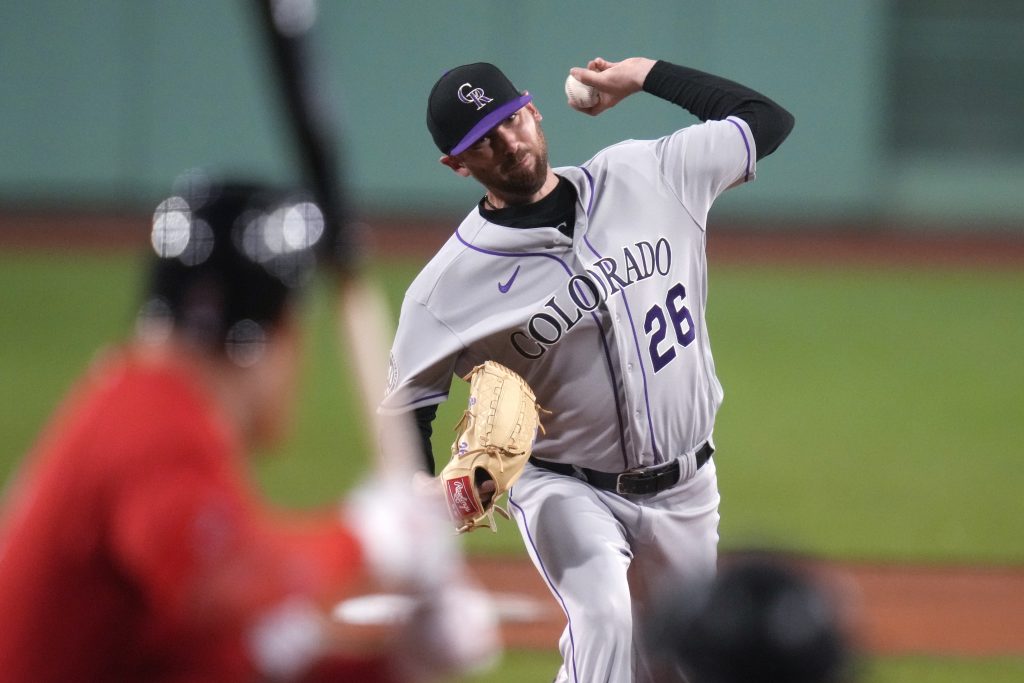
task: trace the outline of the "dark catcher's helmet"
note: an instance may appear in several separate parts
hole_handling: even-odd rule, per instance
[[[776,558],[754,555],[727,564],[702,593],[670,596],[662,602],[658,613],[651,622],[650,634],[659,655],[682,666],[693,680],[700,683],[834,683],[850,680],[852,659],[849,638],[834,601],[823,585],[795,565]]]

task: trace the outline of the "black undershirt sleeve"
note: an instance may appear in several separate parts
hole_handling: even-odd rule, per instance
[[[435,462],[432,450],[431,440],[432,432],[432,423],[436,417],[438,407],[437,403],[432,405],[426,406],[414,410],[414,417],[417,428],[421,438],[421,448],[426,470],[430,475],[434,475],[435,471]]]
[[[643,87],[644,91],[679,105],[703,121],[724,119],[729,116],[736,116],[746,121],[754,138],[758,160],[772,153],[788,136],[794,125],[794,117],[785,109],[767,97],[743,85],[708,73],[662,61],[657,61],[645,80]]]

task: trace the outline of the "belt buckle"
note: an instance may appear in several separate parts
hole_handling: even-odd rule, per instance
[[[638,468],[618,474],[616,478],[616,485],[615,490],[618,495],[635,493],[623,489],[623,483],[640,482],[646,480],[653,480],[658,476],[659,472],[653,472],[648,468]]]

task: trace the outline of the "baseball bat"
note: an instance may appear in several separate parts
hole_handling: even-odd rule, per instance
[[[392,625],[404,615],[423,617],[419,609],[441,610],[420,624],[439,637],[445,650],[439,661],[452,658],[447,666],[483,668],[493,665],[495,652],[500,651],[500,639],[488,626],[488,616],[481,611],[489,600],[467,575],[464,557],[454,538],[439,486],[434,486],[433,495],[427,495],[426,484],[413,486],[421,457],[417,431],[409,413],[384,418],[377,408],[383,398],[387,355],[393,333],[385,299],[379,288],[365,276],[361,263],[361,245],[351,223],[331,117],[321,87],[314,77],[309,32],[312,20],[296,26],[287,11],[297,11],[292,5],[311,7],[314,0],[259,0],[281,91],[287,104],[296,144],[307,180],[323,214],[329,255],[337,280],[338,327],[345,342],[365,413],[364,424],[373,426],[369,434],[377,480],[384,485],[374,493],[379,509],[388,495],[416,503],[415,519],[404,518],[396,522],[425,532],[421,538],[430,543],[428,552],[418,545],[415,555],[391,542],[377,545],[386,549],[388,564],[416,572],[411,584],[423,592],[387,595],[365,595],[347,606],[342,602],[331,612],[333,622],[341,627],[361,629]],[[474,615],[478,630],[474,647],[445,649],[455,638],[453,621],[442,616],[458,610],[444,608],[452,603]],[[431,634],[419,633],[415,643],[417,657],[424,658],[423,637]],[[494,607],[486,607],[496,626],[501,616]],[[396,508],[394,504],[380,510],[385,517]],[[425,659],[437,659],[437,651]]]
[[[368,435],[375,455],[373,461],[380,472],[390,474],[416,471],[420,457],[413,424],[410,418],[389,418],[386,426],[377,410],[384,393],[384,380],[393,330],[386,300],[378,287],[366,277],[363,266],[364,244],[354,226],[346,189],[337,123],[329,104],[326,85],[317,71],[312,33],[316,18],[316,0],[258,0],[260,22],[264,30],[280,93],[286,107],[294,144],[306,182],[323,214],[324,230],[321,254],[332,267],[337,284],[338,327],[348,352],[365,415],[363,424],[375,426]]]

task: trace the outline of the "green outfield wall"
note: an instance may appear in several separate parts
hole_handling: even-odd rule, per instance
[[[613,59],[639,54],[665,58],[728,76],[764,91],[795,112],[797,128],[780,152],[763,163],[756,184],[719,202],[719,214],[747,221],[840,222],[868,219],[911,221],[970,231],[993,227],[1023,231],[1024,141],[1019,122],[1024,104],[1024,5],[1010,0],[834,0],[698,2],[688,0],[465,2],[453,1],[321,2],[317,32],[327,88],[323,95],[344,127],[344,150],[361,210],[435,215],[459,212],[478,190],[440,167],[424,126],[424,102],[431,83],[449,66],[483,59],[501,64],[519,87],[531,90],[543,115],[555,165],[581,163],[600,147],[624,137],[653,137],[694,120],[667,103],[636,98],[594,120],[574,113],[563,103],[562,82],[567,69],[597,55]],[[0,205],[9,207],[150,206],[182,169],[196,166],[285,180],[296,173],[250,3],[242,0],[43,0],[0,4]]]

